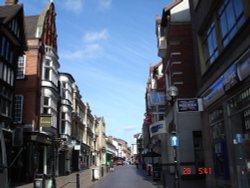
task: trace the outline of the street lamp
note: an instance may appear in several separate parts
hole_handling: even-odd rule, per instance
[[[168,100],[171,105],[172,109],[172,115],[173,115],[172,119],[174,131],[171,132],[171,135],[175,135],[170,137],[173,138],[173,142],[172,146],[174,147],[174,156],[175,172],[175,176],[174,187],[178,188],[180,187],[179,182],[179,177],[178,164],[177,151],[178,141],[177,127],[175,123],[174,124],[175,120],[174,105],[177,97],[178,95],[178,88],[175,86],[170,86],[168,90],[167,89],[168,97],[169,97]]]

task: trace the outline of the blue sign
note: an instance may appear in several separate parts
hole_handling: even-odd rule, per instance
[[[175,135],[171,135],[170,139],[171,145],[172,146],[178,146],[179,145],[179,141],[177,136]]]

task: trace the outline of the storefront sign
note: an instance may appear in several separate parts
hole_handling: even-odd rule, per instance
[[[230,89],[240,81],[244,80],[246,78],[250,75],[250,49],[248,49],[244,54],[227,69],[205,92],[202,96],[204,101],[204,105],[205,107],[209,105],[215,101],[220,97],[227,91]]]
[[[201,111],[203,110],[202,106],[202,102],[201,99],[179,99],[177,100],[178,112],[196,112]]]
[[[224,73],[223,76],[223,84],[225,91],[226,91],[232,88],[239,80],[237,74],[237,68],[236,64],[231,65]]]

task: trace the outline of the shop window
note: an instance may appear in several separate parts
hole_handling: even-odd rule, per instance
[[[221,107],[214,110],[214,111],[209,114],[209,123],[211,128],[212,136],[213,157],[214,165],[214,170],[216,178],[227,179],[229,178],[228,159],[227,147],[226,142],[225,130],[223,113],[223,109]]]

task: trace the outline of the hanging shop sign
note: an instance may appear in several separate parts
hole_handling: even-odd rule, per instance
[[[165,105],[166,101],[165,97],[165,93],[164,92],[160,92],[152,90],[151,92],[150,90],[149,97],[149,102],[150,106],[161,105]]]
[[[157,122],[156,122],[150,125],[150,137],[161,134],[166,133],[167,133],[166,128],[165,121],[159,121]]]
[[[47,127],[47,128],[51,127],[52,119],[51,115],[46,115],[48,114],[44,115],[40,115],[40,127]]]

